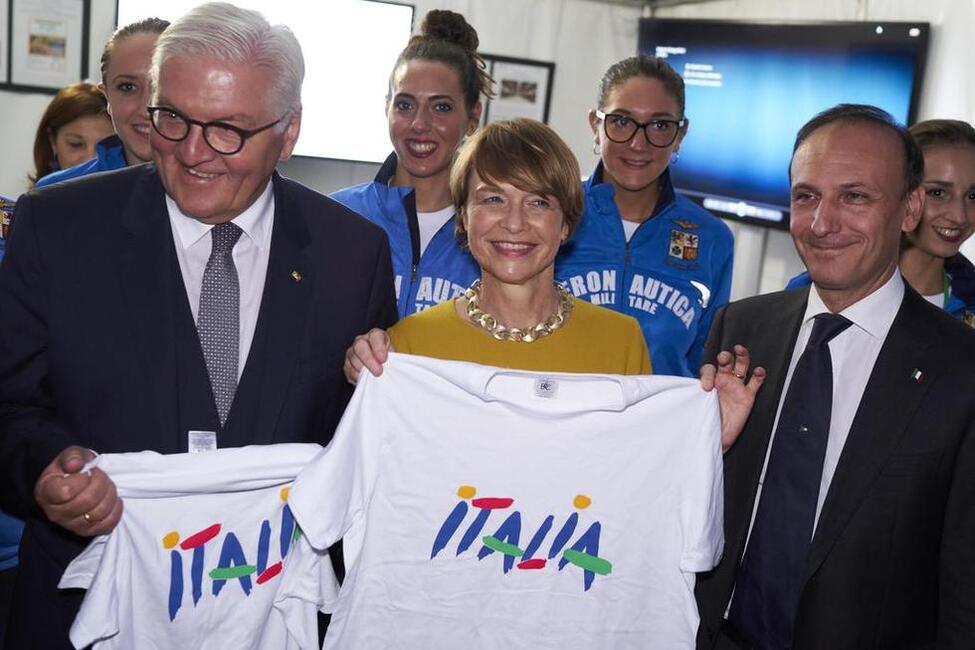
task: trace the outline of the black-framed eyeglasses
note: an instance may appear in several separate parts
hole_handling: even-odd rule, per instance
[[[221,121],[204,122],[192,119],[171,108],[163,106],[149,106],[148,111],[153,128],[159,135],[168,140],[176,142],[184,140],[188,136],[191,126],[195,125],[201,127],[205,141],[216,152],[225,155],[237,154],[249,138],[278,124],[284,119],[284,115],[273,122],[250,130],[240,128]]]
[[[679,132],[687,122],[686,117],[679,120],[665,119],[653,119],[643,123],[638,122],[628,115],[613,113],[606,113],[597,109],[594,114],[603,122],[604,131],[608,139],[617,143],[627,143],[642,129],[648,144],[660,148],[669,147],[675,140]]]

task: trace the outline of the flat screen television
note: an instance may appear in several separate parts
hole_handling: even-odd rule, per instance
[[[680,149],[679,160],[670,167],[675,188],[720,216],[776,228],[788,228],[789,204],[788,166],[796,133],[803,124],[820,111],[842,102],[878,105],[906,125],[914,120],[921,86],[930,27],[925,23],[862,22],[858,23],[777,24],[720,21],[641,18],[638,49],[642,53],[664,57],[686,81],[686,112],[691,128]]]
[[[382,162],[392,149],[389,139],[384,107],[389,75],[399,53],[406,45],[411,34],[414,10],[412,5],[370,0],[326,0],[319,2],[304,0],[232,0],[236,5],[260,11],[272,23],[286,24],[294,32],[302,47],[306,71],[302,95],[303,110],[301,131],[294,155],[368,162]],[[204,0],[117,0],[117,25],[123,25],[152,16],[172,21]]]

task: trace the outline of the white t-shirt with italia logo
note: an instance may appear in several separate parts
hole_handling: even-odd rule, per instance
[[[93,644],[96,649],[184,648],[283,649],[299,647],[272,606],[285,560],[300,535],[286,500],[289,486],[303,466],[323,449],[317,444],[282,444],[216,450],[203,453],[166,455],[150,452],[99,455],[89,466],[101,468],[113,479],[124,502],[124,515],[112,534],[96,538],[67,568],[59,587],[88,589],[70,632],[70,641],[79,648]],[[316,563],[316,584],[325,590],[321,599],[338,589],[330,562]]]
[[[701,390],[696,380],[659,376],[633,377],[531,373],[393,354],[378,379],[365,372],[332,443],[296,480],[288,501],[304,533],[289,561],[276,604],[288,620],[302,620],[295,612],[324,605],[312,580],[302,579],[328,545],[344,536],[347,576],[335,605],[324,648],[693,648],[699,619],[693,595],[694,574],[714,567],[723,549],[720,426],[716,396]]]

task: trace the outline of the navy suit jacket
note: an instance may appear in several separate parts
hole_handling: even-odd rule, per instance
[[[975,332],[927,302],[906,285],[905,296],[870,375],[825,500],[805,564],[794,630],[794,649],[971,648],[975,642]],[[754,297],[730,304],[716,316],[706,350],[706,360],[737,343],[747,345],[753,364],[769,371],[742,435],[725,455],[725,550],[720,564],[712,571],[698,576],[696,594],[702,620],[698,648],[712,648],[734,585],[735,574],[743,554],[757,490],[784,381],[807,302],[808,288]]]
[[[387,240],[382,230],[327,197],[274,174],[275,211],[267,275],[253,342],[225,426],[221,429],[176,255],[160,177],[152,164],[87,177],[30,192],[19,200],[6,258],[0,270],[0,507],[27,518],[16,600],[23,610],[12,615],[8,647],[17,640],[16,627],[25,632],[18,642],[46,648],[66,644],[66,631],[78,602],[77,595],[58,593],[55,586],[61,572],[86,542],[45,520],[32,495],[39,474],[63,448],[75,444],[101,452],[157,451],[168,453],[187,452],[187,430],[217,430],[219,447],[286,442],[328,442],[352,391],[342,375],[343,354],[355,335],[396,321],[396,307]]]

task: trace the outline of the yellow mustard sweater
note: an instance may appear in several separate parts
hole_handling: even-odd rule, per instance
[[[458,316],[453,299],[414,314],[400,321],[388,331],[395,352],[515,369],[534,371],[619,374],[648,374],[652,371],[647,347],[639,323],[633,318],[573,297],[572,313],[565,325],[551,334],[531,343],[495,340],[490,334]]]

